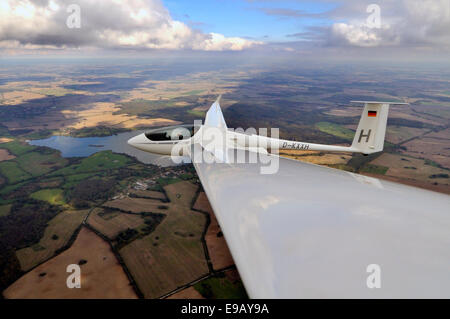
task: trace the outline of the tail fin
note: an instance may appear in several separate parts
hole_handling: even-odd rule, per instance
[[[350,101],[354,103],[364,103],[365,105],[352,144],[351,148],[364,154],[368,154],[383,151],[389,107],[392,104],[406,104],[408,103],[386,102],[360,101]]]

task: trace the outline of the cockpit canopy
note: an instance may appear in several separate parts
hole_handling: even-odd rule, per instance
[[[146,132],[145,135],[149,140],[154,141],[173,141],[187,139],[193,136],[199,126],[191,124],[187,124],[185,125],[180,125],[160,128],[152,130]]]

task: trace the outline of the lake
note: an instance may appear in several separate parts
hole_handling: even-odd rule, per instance
[[[137,130],[135,131],[127,132],[105,137],[87,137],[79,138],[67,136],[53,136],[49,138],[37,140],[32,140],[28,141],[30,145],[40,146],[44,146],[55,149],[60,151],[63,157],[87,157],[99,151],[110,150],[116,153],[126,154],[134,157],[139,161],[148,164],[153,164],[163,166],[174,165],[169,156],[163,156],[147,153],[136,149],[127,144],[128,139],[146,131],[143,130]]]

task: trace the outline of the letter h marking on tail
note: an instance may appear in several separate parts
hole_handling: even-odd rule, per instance
[[[360,131],[359,140],[358,138],[358,143],[361,143],[361,140],[364,136],[366,139],[365,143],[368,143],[370,137],[371,131],[371,129],[369,129],[367,134],[364,134],[364,130],[363,129]]]

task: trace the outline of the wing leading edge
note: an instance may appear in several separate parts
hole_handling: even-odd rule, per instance
[[[279,157],[279,173],[272,175],[260,175],[260,164],[246,164],[194,163],[195,167],[218,220],[250,298],[450,298],[450,197],[445,195],[347,172]],[[366,282],[369,275],[366,268],[373,263],[380,266],[381,288],[368,288]]]

